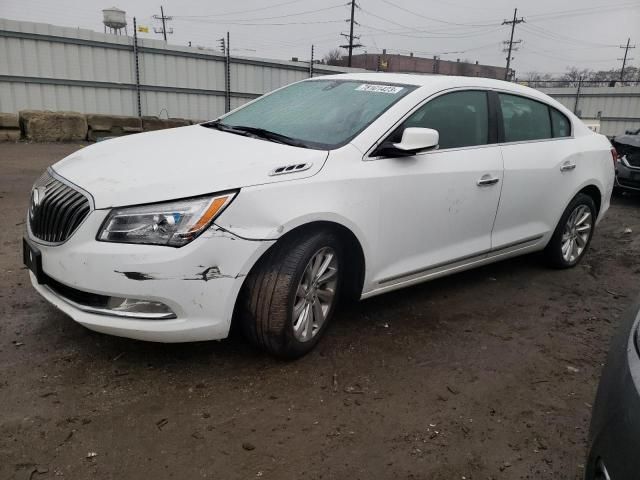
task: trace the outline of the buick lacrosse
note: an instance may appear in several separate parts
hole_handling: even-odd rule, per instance
[[[46,299],[81,324],[96,331],[150,341],[183,342],[226,338],[234,321],[254,344],[279,357],[295,358],[311,350],[326,329],[340,298],[365,298],[505,258],[540,250],[554,267],[574,267],[585,254],[596,226],[607,210],[614,181],[615,152],[606,137],[594,133],[561,104],[538,91],[515,84],[482,78],[365,73],[319,77],[295,83],[252,101],[212,122],[175,129],[132,135],[91,145],[54,164],[35,183],[31,196],[23,254],[34,288]]]

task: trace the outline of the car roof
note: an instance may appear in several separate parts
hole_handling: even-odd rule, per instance
[[[394,73],[371,72],[367,73],[349,73],[314,77],[313,80],[330,79],[350,80],[376,82],[411,85],[435,92],[446,89],[467,87],[472,88],[483,88],[500,90],[523,94],[524,95],[542,100],[548,103],[550,98],[538,90],[514,83],[500,80],[479,77],[461,76],[455,76],[432,74],[416,74]]]

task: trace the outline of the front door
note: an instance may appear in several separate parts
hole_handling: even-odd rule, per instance
[[[437,271],[485,256],[491,248],[491,233],[499,201],[503,177],[503,165],[500,148],[496,143],[496,134],[491,131],[490,112],[487,92],[478,90],[448,92],[433,99],[417,110],[391,135],[390,140],[398,142],[405,127],[424,127],[438,130],[440,137],[439,149],[409,157],[391,158],[380,158],[366,162],[370,177],[378,177],[376,183],[380,197],[380,229],[376,247],[378,251],[372,267],[374,289],[383,288],[428,276]]]

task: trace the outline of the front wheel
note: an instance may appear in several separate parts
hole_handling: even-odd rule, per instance
[[[252,343],[274,355],[284,358],[297,358],[309,352],[317,343],[324,332],[333,314],[342,282],[343,260],[343,250],[338,237],[329,231],[310,231],[294,235],[279,242],[261,259],[248,276],[240,296],[240,320],[246,336]]]
[[[545,250],[545,255],[549,263],[556,268],[569,268],[577,265],[588,248],[594,232],[596,216],[596,207],[592,197],[580,192],[570,203],[563,214]]]

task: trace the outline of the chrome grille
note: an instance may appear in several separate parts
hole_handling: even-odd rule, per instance
[[[84,194],[51,176],[47,171],[34,184],[31,195],[28,218],[30,230],[33,236],[46,242],[55,243],[61,243],[69,238],[87,216],[91,209],[89,200]]]

